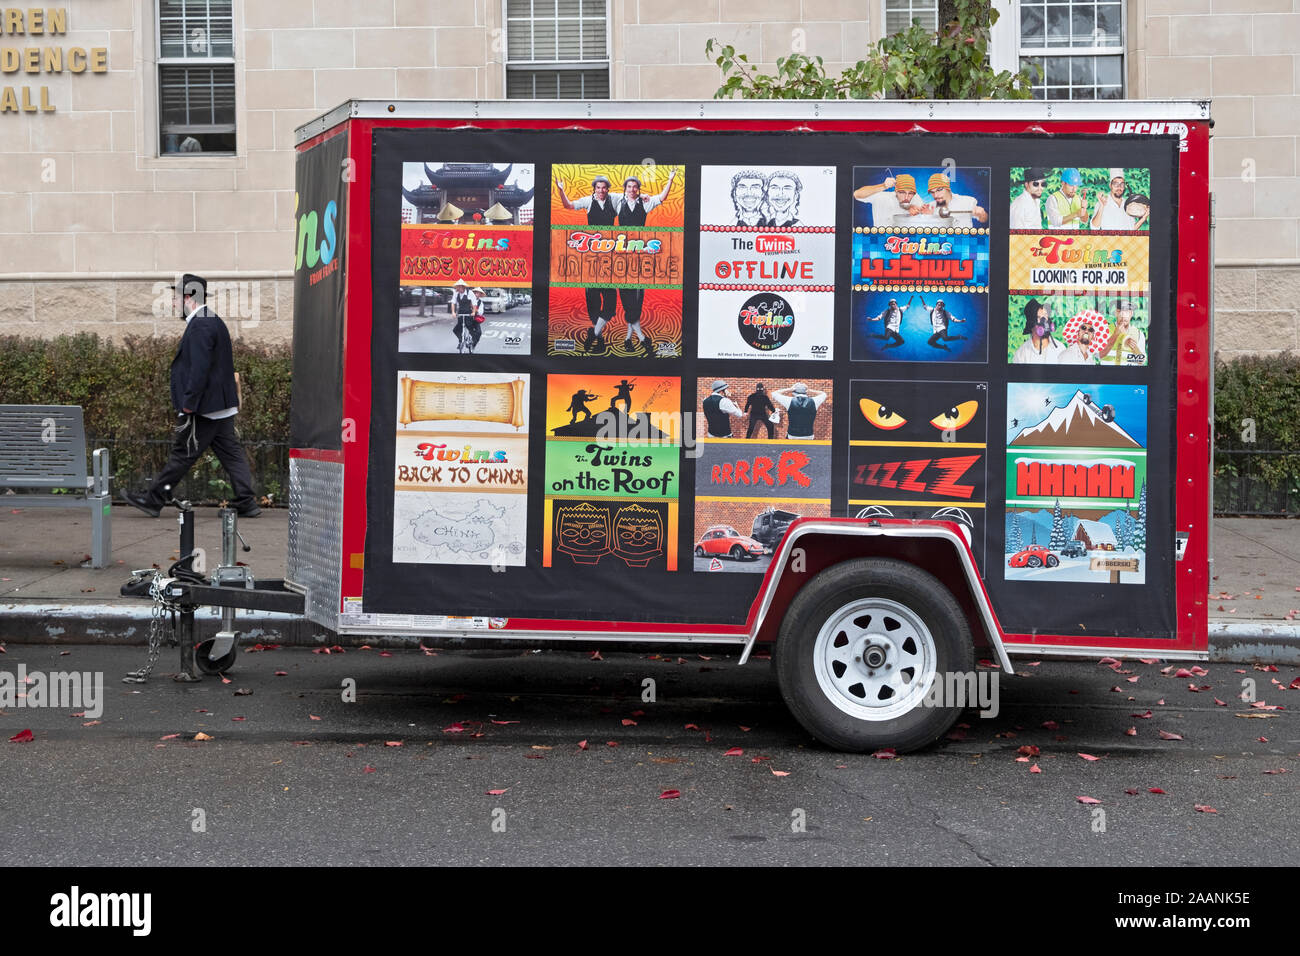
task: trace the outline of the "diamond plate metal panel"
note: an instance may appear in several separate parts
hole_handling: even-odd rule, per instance
[[[340,588],[342,561],[343,464],[300,458],[290,458],[289,526],[287,568],[287,581],[306,590],[306,616],[308,620],[337,631],[339,626]]]

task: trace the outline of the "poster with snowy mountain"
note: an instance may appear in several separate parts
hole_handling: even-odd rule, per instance
[[[1005,540],[1004,574],[1007,580],[1140,584],[1146,581],[1147,466],[1147,393],[1146,386],[1025,383],[1008,384]]]

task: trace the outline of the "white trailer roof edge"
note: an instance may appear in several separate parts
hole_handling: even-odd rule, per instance
[[[985,100],[965,101],[885,100],[710,100],[704,101],[628,100],[526,100],[448,101],[394,100],[350,100],[296,129],[296,144],[300,144],[352,118],[407,120],[428,119],[500,120],[505,119],[570,119],[579,124],[584,120],[745,120],[760,114],[766,120],[868,120],[891,121],[924,120],[1035,121],[1064,120],[1203,121],[1211,119],[1211,100],[1121,100],[1093,101]]]

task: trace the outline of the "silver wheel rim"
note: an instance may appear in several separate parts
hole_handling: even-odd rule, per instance
[[[830,615],[818,633],[813,650],[815,675],[824,696],[840,710],[858,720],[883,721],[895,719],[913,710],[926,697],[936,676],[937,654],[934,640],[928,627],[914,611],[896,601],[880,598],[863,598],[845,605]]]

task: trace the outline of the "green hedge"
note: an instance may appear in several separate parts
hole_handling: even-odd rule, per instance
[[[83,334],[47,340],[0,336],[0,404],[66,404],[83,406],[87,435],[93,447],[110,447],[115,495],[141,486],[165,462],[175,416],[170,403],[169,374],[178,339],[128,336],[120,345],[102,340],[95,334]],[[244,401],[238,426],[253,465],[256,489],[277,503],[286,501],[291,365],[291,346],[233,343],[234,365],[240,374]],[[208,453],[195,467],[183,490],[192,500],[207,502],[228,500],[230,489],[215,458]]]
[[[1286,355],[1242,358],[1231,363],[1219,363],[1216,368],[1215,442],[1216,512],[1288,514],[1300,513],[1300,356]]]

